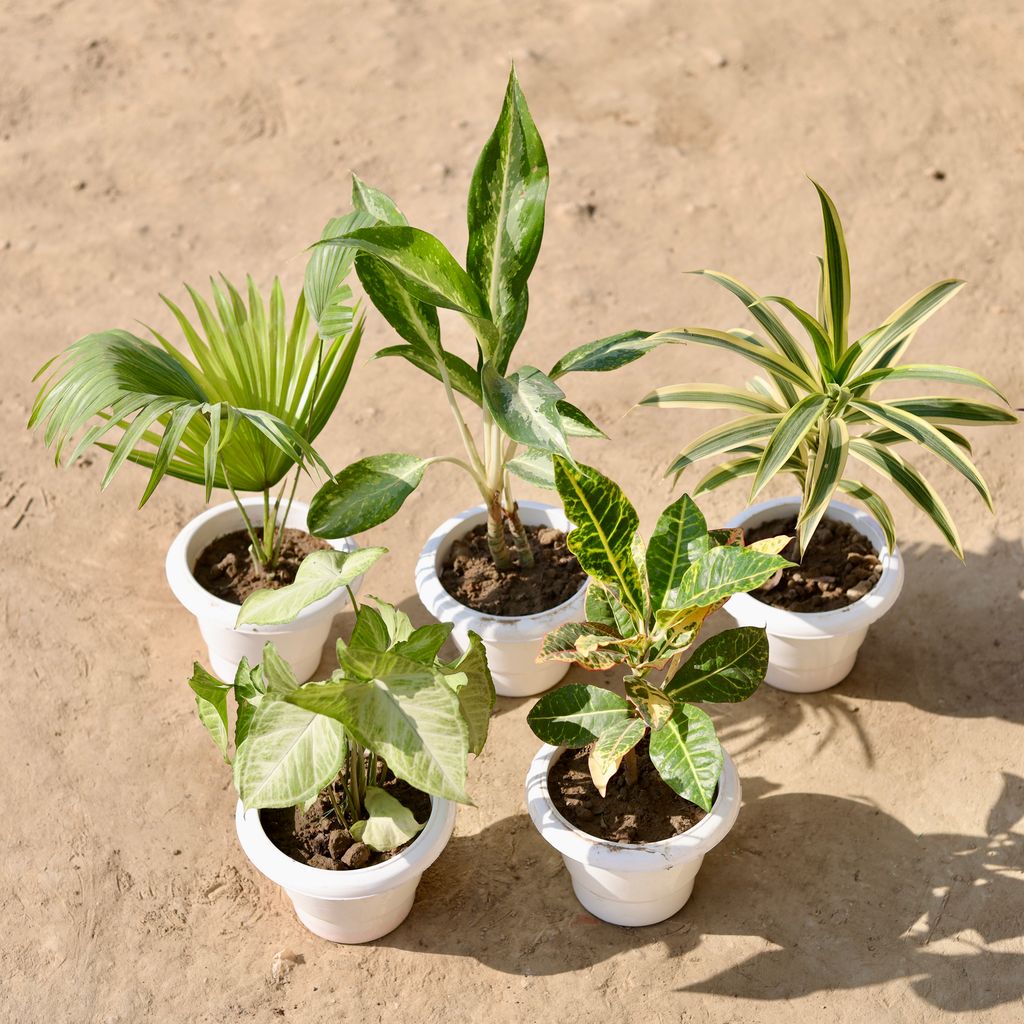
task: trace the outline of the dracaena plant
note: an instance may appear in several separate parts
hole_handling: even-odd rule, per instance
[[[556,484],[573,527],[567,543],[591,579],[586,600],[587,621],[561,626],[546,636],[541,659],[570,662],[592,670],[625,669],[624,696],[602,687],[571,684],[543,696],[527,716],[533,732],[546,743],[573,748],[590,746],[589,767],[596,788],[604,796],[608,782],[621,767],[630,785],[637,781],[636,745],[649,735],[649,757],[664,781],[678,794],[708,811],[712,805],[724,758],[711,718],[693,703],[737,702],[748,698],[763,680],[768,665],[768,644],[764,628],[731,628],[701,643],[684,662],[684,655],[696,642],[705,619],[731,595],[755,589],[790,563],[778,554],[790,538],[777,536],[745,547],[736,531],[709,531],[699,508],[686,494],[663,511],[646,547],[638,534],[639,516],[620,488],[595,470],[554,458]]]
[[[245,808],[310,807],[320,794],[328,795],[338,826],[375,850],[386,851],[410,841],[425,824],[383,788],[389,777],[400,779],[424,793],[464,803],[471,802],[465,788],[468,755],[482,752],[495,697],[483,645],[473,633],[466,653],[454,664],[437,658],[452,626],[436,623],[415,630],[405,614],[385,602],[359,605],[350,641],[337,643],[338,668],[326,681],[300,684],[272,644],[265,645],[260,666],[252,668],[243,660],[232,684],[224,684],[197,663],[189,683],[195,695],[198,713],[225,760],[233,765],[234,785]],[[229,701],[236,705],[233,756],[229,736]]]
[[[764,333],[687,327],[658,333],[647,344],[689,342],[721,348],[743,356],[768,373],[752,380],[744,391],[704,382],[658,387],[640,403],[665,408],[693,407],[739,409],[744,416],[697,437],[681,451],[667,472],[677,476],[700,459],[726,457],[694,487],[697,495],[740,478],[752,477],[751,501],[779,474],[795,476],[803,494],[798,520],[799,547],[804,551],[837,490],[865,504],[881,524],[891,549],[897,534],[888,504],[851,469],[850,457],[893,483],[932,520],[958,556],[963,557],[960,539],[947,507],[923,474],[895,448],[907,441],[949,463],[970,482],[991,509],[990,489],[970,458],[971,446],[957,427],[1017,422],[1011,411],[997,405],[951,397],[878,397],[879,386],[924,381],[981,388],[1005,400],[996,387],[978,374],[954,366],[900,362],[920,326],[961,288],[962,281],[947,279],[930,286],[894,311],[880,326],[853,340],[849,332],[850,278],[846,244],[838,212],[826,192],[816,184],[824,221],[824,259],[820,259],[817,316],[782,296],[761,297],[730,276],[711,270],[698,271],[739,297]],[[771,307],[773,303],[790,312],[810,340],[810,348],[803,346]]]
[[[499,119],[478,160],[468,195],[468,247],[464,269],[438,238],[411,225],[389,196],[353,178],[353,203],[357,211],[373,220],[373,225],[321,240],[320,247],[347,246],[359,250],[354,264],[363,289],[404,343],[379,350],[377,357],[402,357],[440,382],[465,450],[464,456],[441,455],[424,458],[399,452],[376,455],[354,462],[322,487],[311,504],[310,521],[313,532],[326,538],[353,535],[393,517],[433,463],[453,463],[468,473],[488,510],[488,546],[497,569],[531,565],[534,559],[512,494],[512,474],[543,486],[552,487],[551,454],[570,458],[570,438],[605,436],[584,413],[567,401],[557,380],[569,371],[604,371],[626,364],[646,352],[647,332],[634,331],[582,345],[559,360],[548,373],[527,364],[510,371],[510,363],[528,313],[528,280],[541,247],[549,169],[544,147],[513,69]],[[475,361],[469,361],[443,347],[437,308],[454,309],[467,320],[476,341]],[[473,434],[457,395],[470,404],[479,418],[479,430]],[[513,537],[515,556],[506,542],[506,526]]]
[[[300,473],[316,468],[330,474],[312,444],[334,412],[347,381],[361,338],[363,321],[346,280],[354,253],[340,249],[314,251],[306,268],[305,285],[289,322],[281,283],[275,279],[267,304],[249,277],[243,293],[225,278],[210,283],[213,307],[187,285],[198,326],[171,300],[162,296],[181,333],[184,346],[151,329],[152,341],[123,330],[109,330],[84,337],[42,367],[37,377],[47,375],[33,406],[29,427],[43,426],[44,441],[55,448],[55,461],[71,463],[92,444],[112,453],[100,486],[105,488],[127,461],[151,470],[139,507],[145,504],[166,475],[202,485],[208,501],[214,487],[227,489],[239,506],[257,564],[271,571],[280,552],[285,521]],[[238,496],[241,491],[263,494],[264,522],[256,530]],[[331,221],[324,232],[334,234],[366,221],[352,216]]]

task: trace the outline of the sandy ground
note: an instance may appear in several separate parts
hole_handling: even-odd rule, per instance
[[[541,842],[526,819],[520,784],[536,743],[524,722],[529,702],[500,701],[489,748],[471,772],[477,807],[462,810],[451,846],[424,878],[413,916],[389,938],[365,948],[335,948],[303,932],[281,894],[252,870],[234,840],[231,781],[194,717],[185,677],[201,649],[197,630],[164,583],[163,554],[176,531],[203,506],[197,489],[170,481],[141,513],[133,510],[144,479],[129,468],[101,495],[102,456],[59,474],[26,423],[38,364],[84,332],[143,320],[169,326],[156,297],[216,271],[299,284],[305,247],[347,199],[349,168],[394,194],[413,219],[462,250],[464,196],[475,156],[497,113],[509,58],[515,58],[553,166],[549,219],[520,359],[546,367],[569,346],[628,327],[743,321],[729,297],[680,272],[700,265],[727,269],[759,289],[813,302],[820,226],[808,172],[827,184],[846,220],[854,273],[854,329],[865,329],[933,279],[960,275],[971,286],[919,336],[918,360],[965,362],[1024,399],[1019,317],[1024,221],[1024,11],[1010,0],[759,4],[474,2],[274,3],[49,2],[5,5],[0,22],[0,302],[3,346],[0,477],[3,703],[0,719],[0,1019],[11,1024],[346,1020],[359,1021],[1021,1021],[1024,988],[1022,515],[1021,432],[976,430],[976,453],[998,498],[996,519],[949,469],[928,465],[964,532],[966,568],[944,550],[926,520],[896,497],[908,567],[906,590],[839,689],[806,699],[768,691],[718,717],[744,778],[745,804],[733,834],[706,862],[691,904],[672,921],[638,931],[616,930],[581,913],[556,854]],[[571,380],[571,397],[609,428],[614,440],[582,449],[633,494],[647,525],[671,496],[659,477],[673,452],[717,417],[628,410],[649,387],[689,378],[739,382],[746,367],[724,355],[676,348],[613,375]],[[457,443],[436,388],[403,363],[361,363],[321,446],[332,466],[377,451],[453,452]],[[375,540],[393,548],[370,588],[426,620],[410,581],[419,544],[442,518],[474,502],[457,470],[440,469]],[[742,487],[707,500],[708,518],[722,520],[745,501]],[[286,948],[303,961],[275,986],[271,959]],[[366,354],[392,340],[372,316]]]

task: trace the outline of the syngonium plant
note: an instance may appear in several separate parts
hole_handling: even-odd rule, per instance
[[[165,475],[203,485],[207,502],[214,487],[227,489],[240,509],[256,563],[265,571],[273,571],[283,540],[283,529],[300,474],[314,468],[329,476],[329,469],[312,446],[339,403],[361,340],[363,320],[346,279],[354,258],[351,249],[315,249],[307,265],[304,286],[289,323],[283,289],[276,278],[267,304],[249,277],[243,293],[226,278],[210,282],[213,309],[194,288],[186,286],[198,319],[198,327],[171,299],[161,296],[176,321],[185,345],[174,342],[150,327],[154,342],[123,330],[109,330],[85,336],[42,367],[36,377],[48,374],[32,407],[29,428],[44,425],[44,443],[54,446],[58,466],[70,447],[69,465],[92,444],[112,453],[100,486],[105,488],[127,460],[149,468],[150,476],[139,505],[145,505]],[[263,525],[256,529],[240,500],[239,492],[255,492],[263,495]],[[355,214],[329,221],[324,234],[335,235],[367,221]]]
[[[570,438],[605,436],[583,412],[568,402],[557,380],[570,371],[606,371],[626,364],[646,352],[648,332],[632,331],[583,345],[559,359],[547,374],[529,364],[510,371],[510,362],[527,318],[529,278],[541,247],[549,169],[544,147],[513,69],[497,124],[481,153],[470,186],[467,208],[469,235],[465,269],[435,235],[411,226],[390,197],[353,177],[353,205],[374,224],[321,240],[319,245],[357,248],[356,271],[365,292],[404,343],[379,350],[377,357],[402,357],[440,382],[465,449],[465,458],[445,455],[424,458],[402,453],[374,455],[349,465],[322,487],[310,506],[310,526],[319,537],[356,535],[392,517],[419,484],[428,466],[437,463],[455,463],[471,477],[488,511],[487,540],[497,569],[532,566],[533,556],[512,492],[511,475],[552,488],[551,454],[571,459]],[[442,346],[438,308],[455,310],[467,320],[476,342],[475,365]],[[456,395],[478,409],[480,434],[472,433]],[[515,558],[506,541],[506,526],[514,542]]]
[[[265,645],[260,665],[253,668],[243,659],[232,684],[222,683],[196,662],[189,684],[195,695],[199,716],[226,761],[233,764],[234,785],[245,808],[309,807],[324,793],[339,827],[375,850],[388,851],[409,842],[424,825],[384,787],[392,776],[425,793],[463,803],[472,802],[465,789],[468,754],[479,755],[484,746],[495,695],[482,642],[471,632],[469,650],[454,664],[437,657],[452,628],[450,624],[432,624],[415,630],[405,614],[385,602],[358,605],[351,639],[337,642],[338,669],[325,681],[300,684],[272,644]],[[228,699],[235,703],[234,754],[230,753]]]
[[[684,662],[682,657],[695,644],[705,619],[732,595],[757,588],[790,563],[778,554],[790,538],[776,536],[744,547],[738,531],[709,530],[697,505],[685,494],[663,511],[646,547],[638,534],[639,516],[621,489],[594,469],[554,457],[556,484],[573,527],[567,544],[591,579],[586,600],[586,621],[560,626],[545,637],[541,659],[568,662],[593,670],[625,669],[624,696],[604,687],[568,684],[539,699],[527,718],[535,734],[545,743],[572,748],[590,747],[589,768],[595,786],[603,797],[609,780],[621,769],[630,786],[638,779],[637,745],[647,736],[649,758],[668,787],[705,810],[711,809],[724,758],[711,717],[693,704],[736,702],[747,699],[762,682],[769,662],[766,630],[756,627],[730,628],[701,643]]]
[[[639,403],[664,408],[693,407],[738,409],[745,415],[696,438],[681,451],[667,472],[676,477],[699,459],[726,457],[693,488],[698,495],[740,478],[752,477],[751,502],[781,472],[795,476],[803,496],[798,519],[798,544],[804,552],[837,490],[865,504],[881,525],[891,550],[897,538],[893,517],[885,501],[849,468],[850,457],[892,482],[933,521],[958,556],[964,558],[960,539],[947,507],[919,470],[894,448],[908,441],[950,464],[971,483],[991,510],[992,501],[988,485],[970,459],[971,445],[957,427],[1017,422],[1012,412],[996,405],[950,397],[876,397],[878,386],[929,381],[980,388],[1006,399],[991,382],[971,371],[954,366],[900,362],[920,326],[962,287],[962,281],[947,279],[930,286],[894,311],[880,326],[853,340],[849,330],[850,276],[845,237],[836,207],[823,189],[815,183],[824,219],[824,243],[816,316],[784,296],[761,297],[729,275],[709,270],[698,271],[739,297],[764,332],[761,336],[742,329],[722,331],[701,327],[683,327],[649,337],[647,345],[690,342],[720,348],[741,355],[767,372],[767,378],[756,377],[742,391],[712,383],[688,383],[656,388]],[[789,311],[810,338],[811,351],[802,346],[771,307],[772,302]]]

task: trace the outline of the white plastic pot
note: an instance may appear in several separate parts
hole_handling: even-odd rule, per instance
[[[678,912],[689,899],[704,856],[727,836],[737,817],[741,800],[741,785],[732,759],[725,752],[723,769],[715,801],[706,817],[686,832],[667,840],[644,844],[628,844],[601,840],[573,826],[555,809],[548,790],[548,771],[565,748],[543,745],[533,760],[526,781],[526,798],[530,817],[544,840],[561,854],[578,900],[592,915],[615,925],[640,926],[661,922]]]
[[[532,615],[513,617],[488,615],[463,605],[448,593],[441,583],[440,572],[453,543],[487,520],[485,506],[479,506],[449,519],[430,536],[419,557],[416,568],[416,586],[420,599],[437,621],[454,623],[452,637],[462,652],[468,648],[468,631],[478,633],[485,645],[490,669],[497,694],[510,697],[523,697],[538,694],[552,687],[564,677],[569,667],[567,663],[553,662],[537,663],[545,634],[563,624],[584,619],[586,583],[573,597],[552,609]],[[519,503],[520,518],[526,526],[548,526],[568,533],[570,525],[562,510],[542,503],[525,501]]]
[[[330,941],[349,944],[373,941],[391,932],[402,923],[411,911],[417,887],[423,873],[440,855],[452,835],[456,816],[456,804],[434,796],[430,815],[425,826],[412,844],[392,858],[374,866],[344,871],[315,868],[293,859],[277,848],[266,835],[257,810],[244,811],[240,800],[236,810],[236,831],[243,850],[255,867],[265,876],[285,889],[301,922],[313,933]]]
[[[303,610],[292,623],[234,628],[240,606],[216,597],[201,586],[193,575],[194,566],[204,549],[220,536],[245,528],[242,516],[233,501],[209,509],[191,521],[177,536],[169,548],[166,560],[166,574],[171,590],[182,605],[195,616],[209,652],[210,668],[223,681],[232,681],[240,661],[244,656],[252,665],[259,664],[264,644],[273,642],[281,656],[289,663],[300,682],[308,680],[316,670],[334,617],[348,602],[347,592],[342,589]],[[306,531],[307,504],[294,500],[284,525]],[[255,528],[263,525],[263,498],[257,496],[243,498],[242,503]],[[328,542],[337,550],[354,551],[357,545],[347,538]],[[353,591],[357,591],[362,577],[353,582]]]
[[[904,577],[904,564],[898,548],[890,552],[881,526],[866,512],[839,502],[831,502],[826,515],[831,518],[849,524],[866,536],[879,554],[882,570],[879,580],[865,596],[843,608],[817,612],[793,612],[767,605],[749,594],[734,595],[723,607],[740,626],[762,626],[767,629],[770,653],[766,682],[781,690],[804,693],[821,691],[838,684],[850,673],[870,625],[886,613],[896,600],[902,588]],[[765,522],[796,515],[802,501],[797,496],[759,503],[728,521],[728,527],[753,528]]]

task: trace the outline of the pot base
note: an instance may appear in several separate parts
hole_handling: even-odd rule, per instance
[[[593,876],[580,875],[573,871],[569,861],[563,856],[572,877],[573,891],[578,901],[590,914],[607,923],[628,927],[640,927],[659,923],[677,914],[688,901],[693,891],[696,875],[703,858],[698,860],[689,877],[668,888],[655,899],[637,901],[620,894],[603,895],[593,889]]]
[[[327,901],[310,899],[299,894],[288,893],[299,921],[311,932],[321,938],[340,944],[360,944],[374,941],[390,933],[402,924],[412,910],[419,877],[412,884],[386,894],[388,898],[376,897],[361,899]],[[329,916],[320,916],[307,908],[314,903],[320,904],[319,910]]]
[[[794,640],[769,633],[770,659],[765,681],[774,688],[785,692],[802,693],[820,692],[838,685],[849,675],[855,664],[858,652],[867,634],[867,629],[859,632],[821,640],[798,639]]]

